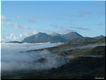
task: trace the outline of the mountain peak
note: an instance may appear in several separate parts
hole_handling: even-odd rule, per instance
[[[76,32],[68,32],[70,33],[66,33],[69,34],[80,34]]]
[[[70,32],[68,33],[63,35],[65,39],[70,40],[77,38],[81,38],[84,37],[76,32]]]
[[[39,32],[35,35],[40,35],[45,34],[47,33]]]

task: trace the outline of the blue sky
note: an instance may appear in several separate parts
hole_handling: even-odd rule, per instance
[[[105,2],[101,1],[12,1],[6,1],[1,3],[1,21],[2,19],[1,28],[2,26],[1,31],[2,39],[5,40],[10,40],[15,39],[13,40],[21,39],[26,36],[37,33],[38,32],[45,32],[49,33],[53,32],[66,33],[71,31],[75,31],[79,33],[84,36],[88,36],[92,37],[94,36],[105,35]]]

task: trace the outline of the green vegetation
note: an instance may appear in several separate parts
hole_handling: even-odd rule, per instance
[[[72,53],[68,53],[75,56],[87,56],[85,55],[90,56],[88,55],[93,56],[104,56],[105,54],[105,50],[106,46],[96,46],[98,47],[84,49],[77,49],[70,52]]]
[[[49,48],[45,48],[46,50],[50,50],[48,51],[55,53],[59,55],[64,55],[65,51],[66,52],[70,53],[67,51],[71,51],[70,54],[78,54],[83,53],[81,54],[85,53],[86,54],[91,53],[91,49],[86,48],[88,49],[77,49],[73,50],[72,48],[80,47],[90,45],[98,45],[98,46],[102,44],[106,45],[105,44],[105,41],[106,37],[101,37],[103,38],[97,38],[99,39],[93,38],[80,38],[76,39],[78,38],[71,40],[71,41],[61,45],[54,47]],[[30,50],[27,52],[34,51],[41,51],[45,49],[37,49],[39,50]],[[104,50],[103,49],[103,51],[104,51]]]
[[[70,50],[73,48],[83,46],[91,45],[95,45],[96,43],[96,45],[105,44],[105,40],[106,38],[104,37],[99,39],[91,38],[86,38],[78,39],[74,39],[71,41],[67,43],[56,47],[48,48],[46,49],[54,53],[56,53],[60,55],[63,55],[65,51]],[[90,50],[88,49],[82,49],[84,50],[78,49],[80,50],[77,49],[73,51],[69,54],[83,53],[86,53],[86,51],[88,55],[88,51],[90,54],[91,52],[90,53],[91,49]],[[103,49],[103,51],[104,51],[104,50]]]

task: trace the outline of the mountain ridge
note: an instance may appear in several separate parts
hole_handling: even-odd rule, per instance
[[[35,34],[28,37],[24,38],[22,42],[34,43],[45,42],[53,42],[51,43],[58,42],[66,42],[76,38],[83,38],[83,36],[82,36],[76,32],[70,32],[66,34],[60,34],[56,33],[53,35],[40,32],[37,34]]]
[[[61,34],[57,33],[49,34],[41,32],[39,32],[39,33],[31,35],[26,37],[21,41],[8,41],[8,43],[43,43],[48,42],[55,43],[59,42],[66,43],[72,41],[73,42],[74,41],[75,42],[79,40],[95,40],[100,39],[105,37],[106,36],[102,36],[90,37],[85,37],[76,32],[70,32],[65,34]]]

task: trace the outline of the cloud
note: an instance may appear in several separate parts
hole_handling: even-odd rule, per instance
[[[4,37],[6,38],[2,41],[16,41],[14,40],[19,41],[20,41],[24,38],[24,34],[20,34],[22,33],[18,34],[13,32],[11,33],[7,36]]]
[[[20,24],[16,22],[12,21],[5,16],[1,16],[1,21],[2,27],[6,26],[7,27],[11,27],[21,29],[25,29],[24,25]],[[20,19],[21,17],[22,16],[17,16],[17,19]]]
[[[1,16],[1,21],[5,21],[6,19],[6,17],[5,16]]]
[[[32,18],[31,18],[27,21],[31,23],[36,23],[37,21],[34,17]]]
[[[2,22],[8,22],[12,20],[7,17],[5,16],[0,16]]]
[[[86,17],[92,15],[93,15],[93,13],[89,11],[77,11],[77,12],[73,14],[73,13],[67,15],[68,18],[73,17],[77,19],[78,18]]]
[[[80,12],[78,15],[79,17],[83,17],[91,15],[91,12],[87,11],[82,11],[84,12]]]
[[[21,34],[19,34],[19,37],[22,38],[24,36]]]
[[[95,25],[100,27],[103,26],[105,27],[105,22],[106,21],[94,24]]]
[[[21,19],[23,17],[19,16],[16,16],[16,19]]]
[[[5,27],[15,28],[14,29],[16,28],[17,29],[25,29],[25,26],[21,24],[19,24],[15,22],[8,21],[4,23],[3,24],[2,26]]]
[[[68,26],[56,25],[49,25],[57,31],[61,33],[73,32],[80,31],[78,30],[83,31],[89,31],[90,29],[86,27],[80,27],[72,26]]]
[[[74,32],[76,30],[73,30],[68,26],[56,25],[51,25],[51,27],[55,29],[58,33],[63,33]]]
[[[9,33],[11,34],[7,37],[5,38],[8,40],[12,40],[10,41],[17,40],[17,38],[15,34],[13,33]]]
[[[7,18],[4,16],[0,16],[1,20],[1,21],[2,26],[5,22],[6,24]]]
[[[39,32],[35,30],[33,31],[29,31],[25,33],[24,34],[25,37],[33,35],[38,33]]]
[[[78,30],[83,30],[83,31],[87,30],[91,30],[89,28],[81,27],[70,27],[70,28]]]
[[[77,27],[73,26],[75,27],[69,26],[55,26],[57,25],[53,26],[56,28],[63,29],[67,31],[73,31],[73,29],[76,30],[91,30],[89,28],[83,27]]]
[[[14,28],[23,29],[25,28],[23,25],[15,23],[12,23],[12,25]]]

